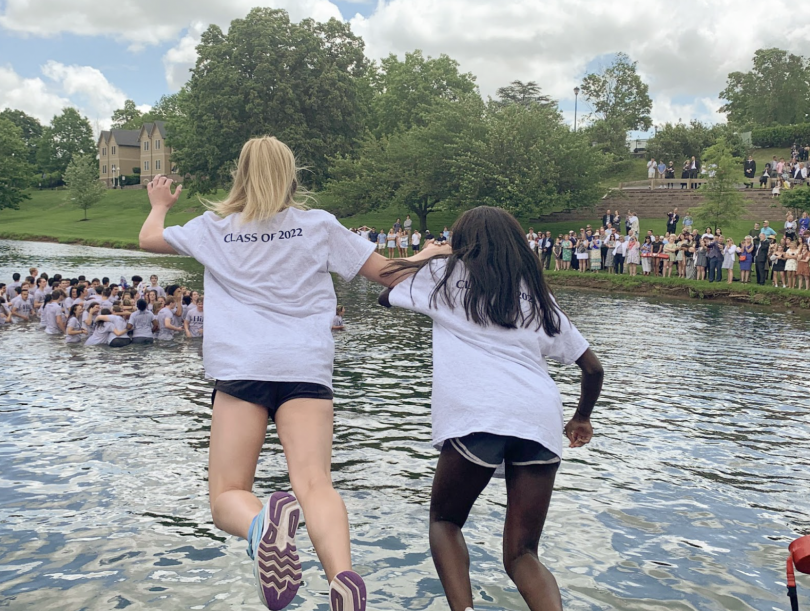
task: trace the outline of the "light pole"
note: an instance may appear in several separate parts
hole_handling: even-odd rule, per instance
[[[575,95],[575,108],[574,127],[574,131],[576,134],[577,130],[577,113],[578,99],[578,95],[580,91],[580,87],[575,87],[573,91],[574,91]]]

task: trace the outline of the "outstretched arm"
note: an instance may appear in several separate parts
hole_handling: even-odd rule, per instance
[[[405,270],[400,273],[385,277],[380,276],[391,261],[376,253],[372,254],[360,270],[359,274],[368,279],[391,288],[395,286],[403,280],[413,274],[414,270]],[[397,260],[415,262],[425,260],[441,254],[451,254],[452,251],[449,245],[440,246],[434,245],[427,246],[418,253],[410,257]]]
[[[166,254],[177,254],[175,250],[164,240],[163,235],[166,214],[177,201],[182,191],[182,185],[178,185],[173,195],[171,191],[172,180],[158,174],[147,186],[148,194],[152,208],[140,231],[139,238],[139,244],[142,249],[150,252]]]
[[[590,442],[593,432],[590,422],[590,417],[596,402],[601,393],[604,371],[596,355],[588,348],[576,362],[582,371],[580,400],[576,412],[570,421],[565,425],[564,432],[570,442],[570,447],[581,447]]]

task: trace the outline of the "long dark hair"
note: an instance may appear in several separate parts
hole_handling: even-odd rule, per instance
[[[484,327],[491,323],[506,328],[527,327],[534,323],[538,329],[542,326],[548,336],[560,333],[560,316],[544,279],[539,258],[533,253],[517,220],[507,212],[499,208],[480,206],[463,213],[452,227],[452,255],[439,255],[446,260],[446,267],[430,296],[430,306],[435,308],[440,293],[447,306],[454,307],[451,291],[455,286],[450,280],[458,264],[462,264],[467,276],[466,290],[463,297],[463,304],[467,318]],[[386,277],[408,269],[418,271],[431,260],[415,262],[400,260],[390,263],[382,275]],[[521,304],[524,299],[529,305],[528,315]]]

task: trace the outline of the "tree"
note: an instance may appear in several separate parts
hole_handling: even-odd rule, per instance
[[[682,162],[695,156],[699,166],[701,164],[704,150],[716,144],[721,138],[725,139],[727,144],[731,147],[731,152],[734,157],[743,157],[746,153],[745,145],[739,135],[733,131],[728,125],[718,124],[711,126],[706,125],[694,119],[688,124],[681,123],[673,124],[668,123],[658,129],[656,135],[647,144],[647,152],[651,157],[665,162],[674,161],[676,168],[680,169]]]
[[[470,150],[475,137],[479,138],[484,105],[478,95],[471,95],[459,101],[443,100],[422,116],[424,124],[380,138],[370,134],[357,157],[344,156],[334,159],[331,170],[332,178],[326,190],[348,214],[397,206],[404,207],[419,219],[421,230],[426,230],[429,213],[440,209],[471,206],[473,201],[462,202],[457,196],[459,189],[459,158]]]
[[[29,184],[33,169],[28,160],[29,152],[24,139],[23,131],[8,118],[0,114],[0,209],[8,208],[18,209],[21,202],[30,197],[23,191]]]
[[[420,50],[405,54],[402,62],[393,54],[381,60],[379,68],[372,76],[373,87],[375,94],[372,104],[373,110],[370,125],[371,131],[378,137],[409,130],[412,126],[425,126],[426,118],[436,106],[446,101],[455,102],[476,92],[475,77],[469,73],[459,73],[459,63],[443,53],[437,58],[425,57]]]
[[[21,130],[22,137],[28,150],[28,162],[32,165],[36,163],[36,149],[38,141],[42,134],[42,126],[36,118],[28,115],[22,111],[7,108],[0,112],[0,117],[8,119]]]
[[[782,192],[779,198],[780,203],[794,214],[794,217],[798,216],[801,212],[806,211],[810,212],[810,187],[795,186],[789,190]]]
[[[598,130],[599,142],[609,143],[611,153],[620,155],[625,153],[626,132],[632,130],[648,131],[652,124],[650,114],[652,107],[652,102],[648,92],[648,85],[642,81],[637,72],[637,62],[632,62],[626,54],[618,53],[612,65],[600,72],[587,74],[583,81],[581,90],[586,100],[591,104],[596,123],[602,123]]]
[[[519,80],[514,80],[507,86],[499,88],[496,93],[500,99],[499,101],[500,105],[517,104],[525,106],[533,104],[538,104],[553,108],[557,108],[557,103],[547,95],[542,94],[540,86],[536,82],[532,81],[524,83]]]
[[[112,128],[130,130],[140,129],[144,122],[143,115],[140,110],[136,107],[135,103],[132,99],[127,99],[124,104],[123,108],[114,111],[112,117]]]
[[[803,123],[810,120],[810,62],[803,57],[792,54],[780,49],[758,49],[754,54],[752,71],[746,72],[733,72],[728,75],[726,86],[719,96],[727,102],[719,111],[726,113],[729,122],[742,127],[784,125]]]
[[[95,155],[97,147],[94,142],[92,128],[87,118],[81,116],[75,108],[68,107],[52,119],[50,126],[44,128],[37,147],[37,165],[39,171],[61,177],[64,173],[74,156]]]
[[[77,156],[73,157],[66,170],[63,179],[67,187],[70,201],[84,211],[84,220],[87,220],[87,210],[101,200],[107,191],[106,187],[98,178],[98,163],[93,155]]]
[[[516,215],[527,216],[538,216],[559,210],[592,205],[601,195],[599,183],[602,178],[607,160],[600,150],[591,146],[583,134],[574,134],[564,123],[558,110],[547,105],[533,104],[525,106],[518,104],[501,105],[495,102],[489,106],[486,116],[484,137],[476,141],[474,147],[460,156],[456,163],[460,186],[457,200],[501,207]]]
[[[720,225],[738,219],[743,214],[745,207],[745,198],[738,189],[740,178],[740,166],[741,160],[733,156],[731,148],[724,138],[704,152],[704,167],[708,169],[708,181],[700,188],[704,198],[704,202],[701,206],[692,209],[693,214],[699,223],[716,228]]]
[[[308,186],[320,187],[327,178],[327,158],[351,152],[363,136],[371,91],[365,78],[368,67],[362,40],[351,32],[350,25],[333,19],[323,24],[307,19],[297,24],[291,22],[286,11],[256,7],[245,18],[232,21],[227,34],[213,24],[202,34],[196,65],[182,94],[177,100],[179,116],[170,122],[170,140],[180,172],[191,176],[186,181],[190,192],[209,192],[230,181],[228,169],[237,158],[244,143],[253,136],[274,135],[289,145],[308,170],[303,179]]]

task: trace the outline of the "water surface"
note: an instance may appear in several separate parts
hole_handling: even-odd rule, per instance
[[[566,450],[541,547],[542,558],[559,579],[567,610],[786,610],[784,564],[788,542],[810,531],[810,410],[808,320],[789,314],[561,291],[557,298],[603,360],[606,370],[605,390],[594,416],[595,440],[586,449]],[[198,342],[121,349],[69,347],[29,326],[0,329],[3,365],[0,369],[0,606],[12,609],[259,609],[244,543],[217,530],[210,521],[206,489],[207,440],[210,421],[210,384],[203,376]],[[347,331],[337,336],[334,477],[350,511],[354,559],[369,588],[369,610],[438,610],[448,608],[430,558],[426,534],[429,490],[437,455],[430,447],[430,325],[426,319],[405,311],[386,311],[375,305],[378,288],[361,279],[337,283],[338,300],[347,306]],[[176,281],[201,286],[201,268],[190,259],[76,246],[0,241],[0,282],[32,266],[66,275],[110,276],[159,273],[162,284]],[[503,482],[493,482],[474,509],[465,531],[472,559],[477,609],[526,609],[501,567],[500,548],[505,502]],[[328,610],[327,587],[303,528],[304,584],[293,608]],[[261,496],[288,485],[283,456],[271,426],[255,483]],[[578,368],[551,365],[570,415],[578,396]],[[803,606],[810,606],[810,576],[799,577]]]

